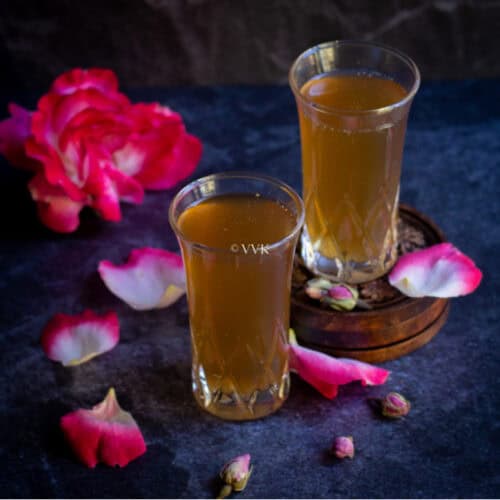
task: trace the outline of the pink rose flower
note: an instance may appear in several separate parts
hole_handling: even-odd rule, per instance
[[[193,172],[200,159],[202,147],[199,139],[187,133],[180,115],[157,103],[132,105],[126,96],[118,91],[118,83],[113,71],[101,69],[76,69],[63,74],[55,80],[49,92],[40,99],[33,114],[16,105],[9,106],[12,117],[0,122],[0,152],[15,165],[33,170],[35,175],[29,184],[30,193],[37,204],[39,217],[45,225],[58,232],[72,232],[78,227],[80,210],[89,205],[106,220],[117,221],[121,218],[120,202],[141,203],[145,189],[166,189],[172,187]]]

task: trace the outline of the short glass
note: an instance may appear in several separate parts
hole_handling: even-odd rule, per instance
[[[284,403],[289,391],[288,336],[292,269],[295,249],[304,218],[303,201],[292,188],[274,178],[248,173],[231,172],[212,175],[196,180],[181,190],[172,201],[169,212],[170,223],[176,234],[181,247],[186,273],[192,348],[192,388],[196,400],[202,408],[219,417],[232,420],[244,420],[262,417],[275,411]]]
[[[292,66],[289,75],[289,82],[296,99],[300,126],[303,179],[303,196],[306,212],[305,226],[301,239],[301,253],[307,267],[314,272],[334,280],[354,284],[369,281],[386,273],[397,259],[397,222],[400,174],[407,119],[412,100],[419,87],[420,79],[418,68],[410,58],[399,51],[374,43],[351,41],[335,41],[318,45],[307,50],[299,56]]]

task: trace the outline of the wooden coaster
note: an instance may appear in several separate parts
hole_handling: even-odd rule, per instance
[[[403,295],[389,284],[386,276],[358,286],[360,297],[370,306],[369,310],[357,308],[349,312],[338,312],[308,297],[304,291],[304,284],[315,276],[304,267],[297,252],[294,267],[291,304],[291,324],[300,343],[339,357],[349,357],[369,362],[381,362],[408,354],[431,340],[445,323],[450,308],[449,299],[427,298],[410,298]],[[400,243],[398,249],[400,255],[418,249],[446,241],[442,232],[432,221],[409,206],[400,205],[398,229]]]

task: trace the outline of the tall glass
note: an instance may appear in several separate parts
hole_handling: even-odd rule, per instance
[[[389,270],[397,256],[397,221],[400,174],[407,119],[412,100],[419,87],[420,77],[418,69],[412,60],[401,52],[378,44],[353,41],[336,41],[322,44],[308,49],[297,58],[290,70],[289,81],[296,99],[300,126],[303,178],[303,195],[306,211],[305,227],[301,239],[301,252],[306,266],[314,272],[335,280],[355,284],[377,278]]]
[[[254,419],[267,415],[280,407],[287,397],[289,388],[288,348],[287,337],[289,322],[291,279],[294,252],[304,217],[303,203],[298,194],[285,184],[270,177],[238,172],[211,175],[192,182],[178,193],[171,205],[169,213],[170,223],[179,240],[185,265],[192,346],[192,388],[196,400],[202,408],[219,417],[234,420]]]

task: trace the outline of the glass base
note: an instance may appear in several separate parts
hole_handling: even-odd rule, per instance
[[[397,245],[390,245],[384,253],[378,258],[360,262],[349,260],[345,260],[338,258],[328,258],[322,255],[319,251],[315,250],[311,242],[305,226],[301,235],[301,241],[300,253],[305,265],[310,271],[319,276],[322,276],[332,281],[354,285],[361,283],[365,283],[383,276],[386,272],[390,270],[397,260]]]
[[[246,420],[252,420],[264,417],[278,410],[288,397],[290,385],[290,378],[288,373],[284,374],[280,382],[272,385],[263,390],[256,389],[249,394],[240,394],[234,390],[226,392],[219,388],[209,387],[204,377],[197,376],[194,369],[193,371],[192,386],[195,399],[201,408],[210,413],[222,419],[237,421]]]

